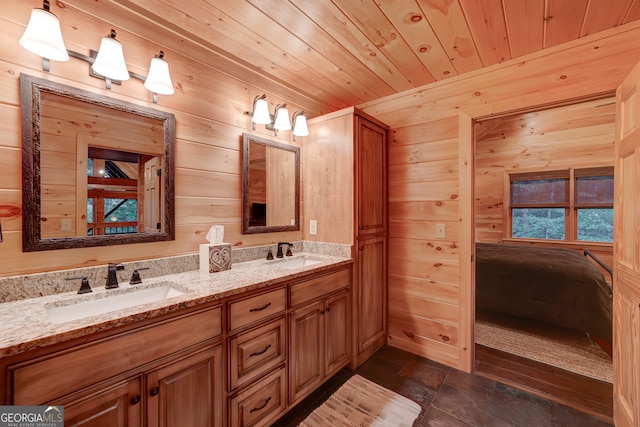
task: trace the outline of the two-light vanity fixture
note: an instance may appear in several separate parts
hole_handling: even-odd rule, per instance
[[[43,58],[43,71],[49,71],[50,67],[49,60],[68,61],[70,56],[77,58],[89,63],[91,76],[105,79],[107,89],[111,89],[111,83],[119,83],[133,77],[144,82],[144,87],[153,94],[153,102],[157,104],[157,94],[170,95],[174,93],[174,89],[171,79],[167,62],[163,58],[165,54],[161,51],[152,59],[147,77],[128,71],[124,57],[122,45],[116,38],[116,32],[112,28],[108,35],[102,38],[98,53],[91,51],[91,57],[66,49],[62,36],[59,20],[50,10],[49,0],[44,0],[42,9],[33,9],[26,30],[18,42],[27,50]]]
[[[264,124],[267,129],[273,130],[276,137],[279,130],[293,130],[293,141],[296,136],[309,136],[309,131],[304,111],[294,113],[290,121],[286,103],[276,105],[273,116],[269,111],[268,103],[265,94],[254,97],[253,106],[253,111],[245,113],[252,117],[252,127],[255,131],[255,124]]]

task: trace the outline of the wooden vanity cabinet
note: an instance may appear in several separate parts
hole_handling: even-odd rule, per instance
[[[42,350],[37,351],[34,358],[28,353],[17,356],[16,362],[6,367],[11,381],[10,405],[65,405],[65,425],[100,426],[223,426],[223,363],[220,339],[222,332],[221,307],[202,309],[100,338],[74,340],[48,353]]]
[[[286,327],[285,316],[287,305],[285,285],[247,297],[235,298],[228,302],[229,320],[228,354],[229,360],[228,408],[229,425],[236,427],[255,427],[268,425],[284,413],[287,408],[286,393],[287,389],[286,374]]]
[[[147,426],[222,426],[222,409],[221,401],[223,389],[222,360],[221,345],[206,347],[198,352],[179,360],[174,360],[170,363],[145,375],[147,414]]]
[[[289,314],[289,404],[294,405],[317,388],[323,382],[349,363],[351,342],[350,293],[351,269],[344,269],[337,272],[314,278],[291,286],[290,291],[293,310]]]
[[[138,376],[126,381],[117,383],[111,386],[100,389],[93,393],[89,392],[81,393],[77,398],[69,396],[54,403],[64,406],[66,427],[93,426],[136,427],[144,425],[141,394],[142,390],[142,377]]]

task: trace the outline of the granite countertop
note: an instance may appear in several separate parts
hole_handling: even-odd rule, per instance
[[[169,313],[274,284],[284,280],[294,279],[312,272],[320,272],[337,266],[350,264],[353,259],[312,253],[298,253],[291,257],[269,261],[263,259],[232,264],[232,269],[215,273],[192,271],[144,279],[142,284],[131,285],[126,281],[121,281],[119,288],[107,290],[102,286],[95,286],[92,293],[79,295],[75,291],[27,299],[0,304],[0,357],[4,357],[68,340]],[[169,285],[185,293],[168,299],[54,325],[47,315],[46,308],[76,303],[120,293],[134,292],[139,289],[157,287],[164,285]],[[310,258],[317,262],[311,265],[293,268],[285,268],[282,263],[300,258]]]

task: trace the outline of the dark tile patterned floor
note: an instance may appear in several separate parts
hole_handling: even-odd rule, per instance
[[[355,372],[422,405],[422,412],[413,427],[485,426],[490,427],[604,427],[613,425],[594,417],[525,392],[473,374],[467,374],[392,347],[384,347]],[[277,427],[294,427],[332,394],[354,373],[344,368],[314,393],[304,400],[273,425]]]

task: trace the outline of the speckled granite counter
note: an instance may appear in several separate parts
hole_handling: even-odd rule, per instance
[[[151,318],[255,289],[268,286],[284,280],[294,279],[312,272],[320,272],[337,266],[349,264],[353,261],[349,258],[313,253],[296,253],[293,258],[309,257],[319,262],[309,266],[297,268],[285,268],[281,263],[290,259],[267,261],[263,259],[234,263],[231,269],[213,274],[203,273],[197,270],[144,279],[142,284],[134,285],[123,282],[118,289],[107,290],[102,286],[94,286],[94,293],[79,295],[75,292],[67,292],[9,302],[0,304],[0,358],[32,349],[42,347],[142,320]],[[138,289],[162,285],[169,284],[184,292],[185,294],[161,301],[59,324],[52,324],[47,316],[46,307],[71,304],[90,299],[103,298],[113,293],[134,292]]]

